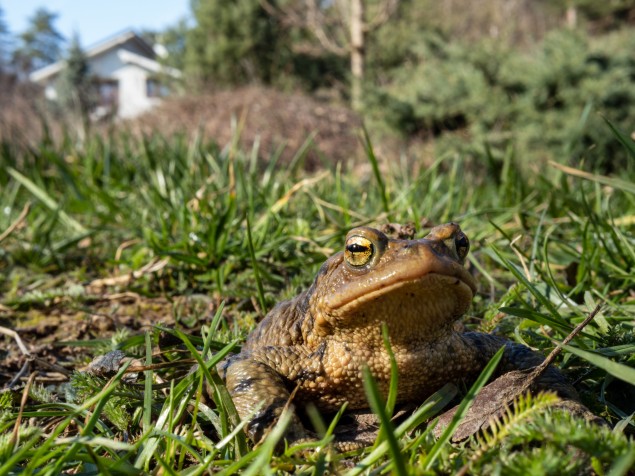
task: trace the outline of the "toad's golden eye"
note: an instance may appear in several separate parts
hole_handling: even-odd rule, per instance
[[[464,260],[467,255],[469,251],[470,245],[469,240],[463,232],[459,232],[455,237],[455,247],[460,260]]]
[[[363,236],[355,235],[348,238],[346,242],[344,255],[347,262],[351,265],[357,267],[364,266],[369,263],[375,251],[375,248],[372,242]]]

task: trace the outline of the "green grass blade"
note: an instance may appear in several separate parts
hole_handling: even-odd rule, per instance
[[[549,312],[555,320],[559,321],[562,319],[559,314],[558,311],[551,301],[538,290],[528,279],[512,262],[502,255],[502,253],[493,244],[491,248],[499,259],[505,266],[527,289]]]
[[[363,378],[364,388],[371,408],[378,417],[381,423],[382,433],[386,438],[395,472],[397,475],[404,476],[408,474],[400,447],[394,432],[394,428],[385,407],[377,385],[368,367],[364,367],[363,372]]]
[[[292,174],[295,172],[313,146],[315,138],[317,135],[317,131],[312,131],[307,137],[303,143],[291,159],[287,168]]]
[[[631,157],[631,158],[635,159],[635,142],[629,137],[621,131],[610,121],[605,117],[603,118],[615,136],[624,147]]]
[[[396,359],[389,340],[387,324],[383,323],[382,326],[382,335],[385,348],[389,356],[391,373],[390,376],[389,390],[386,402],[386,412],[389,417],[393,415],[398,393],[398,368]]]
[[[459,405],[455,414],[451,422],[445,429],[437,441],[424,460],[423,465],[426,470],[430,470],[435,461],[439,455],[442,447],[448,442],[461,421],[465,416],[480,389],[485,385],[494,372],[500,361],[505,351],[505,347],[501,347],[493,357],[492,357]]]
[[[262,470],[267,467],[272,458],[274,450],[285,434],[286,430],[290,423],[292,418],[292,414],[289,410],[282,413],[281,417],[267,437],[261,447],[259,448],[260,452],[258,456],[248,468],[243,472],[244,476],[251,476],[261,474]]]
[[[205,340],[203,348],[201,354],[205,359],[210,348],[212,344],[214,334],[217,330],[220,323],[225,305],[225,303],[221,302],[214,315],[210,324],[208,336]]]
[[[379,169],[378,162],[367,130],[365,126],[362,126],[362,141],[365,149],[366,155],[370,163],[379,188],[381,198],[384,211],[389,218],[390,215],[388,195],[386,189],[381,173]]]
[[[251,228],[249,218],[246,219],[247,233],[247,238],[248,242],[249,254],[256,283],[259,303],[261,307],[261,311],[263,315],[267,315],[267,309],[266,302],[264,294],[264,290],[255,253],[252,237]]]
[[[632,471],[635,466],[635,449],[631,449],[629,452],[622,455],[617,459],[606,474],[608,476],[623,476],[628,474],[632,474]]]
[[[145,382],[143,412],[143,431],[146,432],[150,431],[152,419],[152,404],[153,396],[152,394],[153,372],[152,369],[144,371]],[[145,332],[146,366],[152,366],[152,342],[150,332]]]
[[[552,162],[550,162],[550,165],[570,175],[587,180],[609,186],[614,188],[631,194],[635,194],[635,182],[613,177],[609,177],[602,175],[594,174],[577,169]]]
[[[167,462],[157,453],[156,454],[155,452],[154,457],[159,463],[159,464],[163,471],[162,470],[161,474],[166,474],[172,476],[177,476],[177,473],[173,470],[171,465]]]
[[[135,449],[136,445],[119,441],[113,441],[112,439],[98,436],[75,436],[77,437],[60,438],[55,442],[58,444],[76,443],[88,446],[93,446],[111,449],[118,451],[131,451]]]
[[[31,180],[16,170],[9,166],[6,171],[18,182],[22,185],[36,198],[45,206],[59,215],[60,219],[64,224],[78,233],[83,234],[87,234],[87,229],[83,227],[80,223],[70,217],[67,213],[60,209],[59,204],[44,190],[37,185]]]
[[[580,357],[613,376],[623,381],[632,385],[635,385],[635,368],[613,361],[599,354],[574,347],[565,345],[563,348],[568,351]]]
[[[529,309],[506,307],[500,307],[499,311],[506,314],[530,320],[542,325],[546,325],[560,332],[566,336],[574,329],[565,320],[557,320],[548,315]]]
[[[400,438],[408,431],[417,427],[430,418],[435,415],[451,401],[456,395],[457,391],[455,385],[447,384],[425,400],[425,401],[416,411],[397,427],[394,433],[396,437]],[[372,465],[376,463],[389,451],[388,442],[384,441],[373,449],[370,454],[363,459],[351,470],[347,474],[347,476],[356,476],[368,470]]]
[[[41,437],[41,433],[39,430],[20,446],[5,460],[0,463],[0,476],[5,476],[9,474],[18,474],[15,470],[15,466],[26,457],[29,450],[39,442]]]

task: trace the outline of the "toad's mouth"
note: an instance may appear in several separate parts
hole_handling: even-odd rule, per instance
[[[422,260],[416,265],[411,262],[397,262],[387,266],[380,272],[369,272],[363,275],[359,275],[345,283],[340,285],[338,292],[326,295],[324,299],[324,304],[331,314],[344,316],[356,311],[367,303],[377,303],[385,300],[394,301],[403,298],[409,298],[407,302],[413,304],[412,299],[428,302],[451,300],[466,302],[463,312],[467,309],[476,290],[475,280],[463,266],[454,261],[442,259]],[[403,306],[394,305],[396,312],[400,306],[403,313]]]
[[[428,273],[417,278],[393,280],[388,282],[382,282],[380,286],[355,296],[349,295],[344,299],[333,296],[327,299],[325,304],[329,309],[329,314],[336,319],[360,319],[368,323],[372,321],[400,321],[416,327],[420,325],[434,325],[446,321],[452,321],[463,315],[469,307],[475,290],[474,281],[465,270],[468,280],[458,276],[436,273]]]

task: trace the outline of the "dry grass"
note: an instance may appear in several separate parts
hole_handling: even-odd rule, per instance
[[[191,133],[200,129],[206,138],[212,138],[220,144],[230,143],[234,134],[232,123],[240,128],[240,146],[249,151],[258,141],[260,153],[268,156],[280,147],[285,146],[280,156],[283,162],[289,162],[311,134],[315,147],[307,155],[305,167],[313,170],[321,163],[320,154],[330,163],[345,162],[358,156],[361,151],[356,133],[361,124],[360,118],[347,107],[330,104],[297,92],[288,93],[253,85],[197,96],[189,96],[168,100],[155,111],[127,124],[133,131],[144,134],[159,133],[167,137],[179,132]]]
[[[42,124],[43,103],[39,99],[41,95],[39,89],[29,84],[19,84],[10,78],[0,76],[0,141],[11,143],[15,145],[30,146],[37,144],[41,139],[44,132]]]
[[[263,87],[253,85],[236,89],[220,91],[197,96],[185,96],[166,99],[162,105],[137,119],[112,123],[93,124],[94,132],[105,137],[109,134],[120,131],[139,136],[159,135],[167,138],[177,133],[183,133],[189,137],[201,132],[204,139],[212,139],[219,144],[229,144],[235,136],[236,128],[240,128],[240,149],[249,150],[255,147],[263,157],[272,158],[279,150],[281,163],[289,163],[307,140],[314,142],[305,157],[304,167],[312,171],[324,163],[348,162],[359,157],[362,152],[357,135],[361,125],[361,119],[347,107],[320,100],[301,93],[286,93]],[[57,143],[63,139],[64,119],[56,116],[45,103],[41,90],[33,85],[19,85],[7,80],[0,87],[0,140],[15,146],[36,147],[47,133]],[[67,131],[76,130],[67,124]]]

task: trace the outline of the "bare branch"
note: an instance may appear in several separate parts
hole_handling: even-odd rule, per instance
[[[325,29],[326,22],[323,11],[318,4],[318,0],[306,0],[307,8],[307,26],[325,49],[337,55],[342,56],[349,54],[349,48],[338,44],[330,38]]]
[[[536,368],[529,377],[524,388],[529,388],[535,379],[541,375],[544,371],[562,351],[564,345],[566,345],[576,336],[599,314],[602,309],[602,304],[598,304],[578,326],[574,329],[571,332],[561,343],[557,345],[542,363],[538,366]]]
[[[367,22],[363,29],[367,32],[372,30],[386,23],[395,12],[400,4],[400,0],[384,0],[381,4],[374,18],[368,22]]]
[[[274,16],[278,16],[279,14],[279,10],[268,1],[266,0],[259,0],[259,3],[261,6],[269,15]]]
[[[298,8],[294,9],[292,6],[286,6],[284,9],[271,4],[269,0],[258,0],[261,6],[268,14],[277,18],[281,21],[283,25],[301,27],[306,27],[306,21],[303,15],[303,8]]]
[[[339,56],[344,56],[349,54],[349,49],[347,44],[339,44],[327,31],[327,27],[329,23],[337,22],[339,29],[347,30],[347,22],[339,24],[341,20],[346,20],[340,15],[336,15],[332,18],[327,19],[319,0],[305,0],[296,2],[280,7],[272,4],[270,0],[259,0],[260,5],[268,14],[276,17],[283,25],[307,29],[318,41],[323,49]]]

